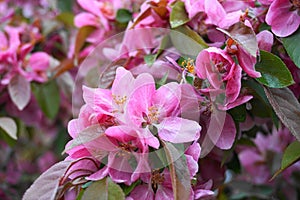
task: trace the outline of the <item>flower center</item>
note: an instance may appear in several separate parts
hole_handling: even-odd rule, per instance
[[[156,190],[158,186],[158,185],[163,183],[165,179],[164,176],[164,174],[161,174],[158,170],[154,170],[152,173],[151,178],[151,183],[154,190],[156,191]]]
[[[300,8],[300,0],[290,0],[290,1],[293,5],[295,7]]]
[[[194,74],[195,72],[194,60],[189,58],[187,59],[189,60],[186,60],[182,61],[181,65],[186,68],[186,69],[189,73]]]
[[[300,11],[298,9],[300,8],[300,0],[290,0],[290,1],[292,5],[292,8],[291,6],[290,11],[293,11],[298,10],[298,16],[299,14],[300,16]]]
[[[156,106],[152,106],[148,108],[148,119],[149,119],[151,123],[158,123],[158,119],[159,113],[158,108]]]
[[[116,104],[120,106],[124,104],[126,102],[127,98],[127,96],[123,96],[117,95],[119,96],[113,95],[112,94],[113,99]]]
[[[138,148],[130,143],[132,142],[126,143],[124,143],[120,142],[119,145],[119,147],[118,147],[120,150],[117,155],[117,156],[122,157],[127,157],[129,158],[131,154],[131,152],[138,150],[136,149]]]

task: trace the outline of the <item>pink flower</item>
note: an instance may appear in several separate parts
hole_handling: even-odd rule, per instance
[[[300,2],[297,0],[274,0],[270,6],[268,12],[266,16],[266,23],[270,25],[272,30],[274,34],[280,37],[286,37],[294,33],[298,28],[300,24],[300,18],[299,14]]]
[[[201,129],[200,125],[194,121],[188,120],[177,116],[180,114],[180,106],[181,90],[178,84],[173,82],[165,85],[156,90],[154,80],[152,76],[148,74],[141,74],[136,78],[142,80],[136,83],[132,94],[129,100],[127,109],[126,116],[129,121],[128,123],[134,125],[140,133],[140,137],[144,138],[145,143],[155,148],[159,148],[159,141],[154,135],[158,134],[160,139],[174,143],[182,143],[196,141],[199,137],[199,133]]]
[[[242,71],[241,67],[235,63],[232,57],[225,51],[215,47],[211,47],[200,52],[196,60],[196,72],[199,78],[208,80],[209,84],[208,88],[204,89],[203,92],[209,92],[214,101],[220,95],[225,94],[225,100],[222,100],[221,105],[226,109],[232,108],[231,104],[237,106],[246,102],[249,100],[250,96],[247,98],[240,98],[239,95],[240,95]]]
[[[225,10],[223,6],[219,1],[215,0],[204,0],[200,1],[190,0],[186,0],[185,3],[185,7],[188,13],[190,20],[200,12],[203,12],[207,14],[207,16],[206,21],[205,19],[206,24],[212,24],[222,28],[227,28],[233,24],[239,21],[240,17],[243,13],[241,10],[236,10],[228,12]]]

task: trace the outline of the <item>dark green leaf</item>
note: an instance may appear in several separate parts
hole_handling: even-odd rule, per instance
[[[190,76],[187,76],[185,77],[187,82],[188,83],[192,85],[194,84],[194,77]]]
[[[243,105],[241,105],[232,109],[229,110],[230,115],[231,115],[234,120],[234,121],[239,122],[244,122],[246,119],[246,107],[244,103]]]
[[[284,125],[288,128],[295,137],[300,141],[300,132],[299,134],[300,126],[300,105],[298,101],[292,92],[287,88],[276,89],[270,88],[265,88],[265,91],[270,103],[272,106],[275,112]]]
[[[280,170],[278,170],[272,178],[273,179],[279,174],[286,169],[296,162],[300,160],[300,143],[299,141],[295,141],[289,145],[285,150],[281,163],[281,167]]]
[[[288,54],[297,66],[300,68],[300,47],[299,49],[300,43],[300,29],[297,29],[299,30],[290,36],[282,39],[283,44]]]
[[[128,23],[132,18],[132,14],[129,10],[125,9],[119,9],[117,12],[116,17],[116,21],[120,23]]]
[[[182,54],[187,55],[187,57],[196,57],[199,53],[201,51],[206,48],[208,48],[208,46],[198,33],[192,30],[187,26],[182,26],[175,28],[173,32],[172,30],[170,33],[171,40],[175,48],[179,50]]]
[[[110,178],[106,178],[101,180],[100,181],[94,182],[86,189],[82,197],[82,200],[120,200],[125,199],[125,195],[123,192],[122,188],[117,184],[113,182],[112,181]]]
[[[72,0],[57,0],[57,4],[58,8],[61,12],[72,12],[73,4],[74,1]]]
[[[265,51],[260,51],[260,61],[256,63],[255,69],[260,72],[261,72],[262,77],[255,79],[257,80],[261,83],[269,87],[276,88],[282,88],[290,85],[294,83],[293,77],[292,76],[290,72],[286,66],[280,58],[273,54]]]
[[[58,87],[55,81],[50,81],[50,82],[43,84],[33,84],[32,87],[34,95],[38,103],[38,104],[45,115],[51,119],[55,118],[59,110],[60,100],[60,96]]]
[[[125,196],[127,196],[135,187],[141,183],[141,181],[139,180],[133,183],[129,186],[125,185],[122,186]]]
[[[172,6],[172,10],[170,16],[170,20],[171,28],[175,28],[180,26],[186,23],[190,20],[187,13],[185,9],[185,6],[183,2],[179,1],[178,1]]]

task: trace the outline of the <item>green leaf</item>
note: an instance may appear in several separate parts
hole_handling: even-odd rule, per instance
[[[190,176],[185,157],[184,158],[183,150],[168,142],[161,141],[164,147],[169,164],[170,173],[172,185],[173,192],[174,196],[174,200],[190,199],[189,198],[191,187]]]
[[[58,8],[61,12],[72,12],[73,2],[75,1],[71,0],[57,0],[57,4]]]
[[[292,134],[296,137],[299,142],[300,140],[300,132],[299,134],[300,126],[300,105],[298,101],[292,92],[287,88],[276,89],[272,88],[264,88],[269,101],[273,108],[275,112],[284,125],[289,129]]]
[[[295,141],[292,143],[285,149],[281,163],[281,167],[275,174],[272,178],[273,179],[279,174],[286,169],[296,162],[300,160],[300,143],[299,141]]]
[[[188,84],[193,85],[194,85],[194,77],[190,76],[187,76],[185,77]]]
[[[175,28],[173,32],[172,30],[170,33],[171,40],[175,48],[180,51],[183,55],[184,56],[185,55],[188,57],[196,57],[199,53],[201,51],[206,48],[208,48],[208,46],[198,33],[197,33],[191,29],[187,26],[182,26]]]
[[[149,66],[152,66],[155,61],[157,57],[157,54],[148,54],[150,55],[145,55],[144,58],[145,63]]]
[[[95,182],[94,182],[86,189],[82,197],[82,200],[120,200],[125,199],[125,195],[121,187],[117,184],[113,182],[112,181],[110,178],[106,178],[99,181]]]
[[[119,9],[117,12],[116,17],[116,21],[120,23],[128,23],[132,18],[132,14],[129,10],[125,9]]]
[[[246,107],[244,103],[243,105],[241,105],[232,109],[229,110],[230,115],[231,115],[234,120],[234,121],[239,122],[244,122],[246,119]]]
[[[59,110],[60,100],[59,88],[55,81],[50,81],[44,84],[32,84],[32,87],[33,93],[37,101],[39,106],[43,112],[48,118],[53,119],[54,119],[57,114]]]
[[[260,51],[260,61],[256,63],[255,69],[260,72],[261,72],[262,77],[256,79],[256,80],[265,85],[269,87],[276,88],[281,88],[294,84],[294,81],[292,76],[290,72],[286,66],[280,58],[273,54],[265,51]]]
[[[178,1],[172,6],[172,10],[170,14],[170,20],[171,28],[175,28],[180,26],[186,23],[190,20],[186,11],[185,8],[184,2]]]
[[[62,13],[61,13],[58,15],[56,17],[57,20],[62,22],[63,23],[68,26],[74,27],[74,14],[70,12],[64,12]]]
[[[159,81],[157,81],[155,85],[156,85],[156,89],[157,89],[166,83],[169,73],[168,72],[166,73],[165,74]]]
[[[129,186],[125,185],[122,186],[125,196],[127,196],[135,187],[141,183],[141,181],[139,180],[135,182],[130,185]]]
[[[290,36],[282,39],[283,44],[288,54],[293,61],[296,65],[296,66],[300,68],[300,47],[299,49],[300,43],[300,29],[297,29],[299,30]]]

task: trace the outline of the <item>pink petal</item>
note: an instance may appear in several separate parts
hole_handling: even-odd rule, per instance
[[[204,1],[194,0],[186,0],[184,1],[185,3],[185,7],[189,17],[189,19],[192,19],[197,13],[205,11],[204,10]]]
[[[152,189],[152,188],[147,185],[140,185],[136,187],[135,187],[133,191],[130,193],[130,197],[134,200],[142,200],[140,199],[147,200],[153,200],[155,199],[155,195]]]
[[[185,152],[186,156],[187,155],[193,156],[191,157],[196,161],[198,161],[199,158],[201,153],[201,148],[199,143],[198,142],[194,142],[193,144],[189,146],[187,150]]]
[[[113,94],[119,96],[123,97],[124,96],[129,96],[133,88],[133,85],[135,80],[131,72],[122,67],[118,67],[116,71],[116,76],[115,78],[111,89]]]
[[[158,149],[160,145],[158,138],[157,138],[150,132],[148,128],[140,128],[138,132],[139,136],[139,138],[144,145],[146,146],[148,145],[156,149]]]
[[[140,74],[136,79],[134,86],[133,92],[131,96],[128,101],[127,111],[129,111],[126,113],[128,117],[133,123],[139,127],[140,127],[142,122],[144,121],[143,117],[143,113],[148,113],[148,108],[153,105],[151,105],[151,100],[153,95],[155,91],[155,85],[153,77],[149,74]]]
[[[256,35],[257,38],[259,49],[264,50],[270,52],[271,52],[272,44],[273,46],[274,37],[272,33],[269,31],[265,30],[260,32]]]
[[[104,166],[103,168],[97,171],[91,175],[85,178],[88,180],[95,181],[96,181],[100,180],[104,178],[108,175],[109,169],[107,166]]]
[[[118,125],[120,126],[113,126],[108,128],[105,132],[106,135],[116,139],[119,141],[126,143],[126,142],[134,140],[137,138],[137,134],[136,133],[131,127],[123,125]]]
[[[230,149],[232,146],[236,136],[236,129],[235,124],[232,118],[229,114],[226,114],[226,117],[223,129],[222,130],[221,134],[216,144],[216,146],[220,148],[221,149]]]
[[[84,101],[96,111],[106,114],[110,115],[111,114],[112,102],[112,98],[111,91],[106,89],[96,88],[91,88],[84,86],[83,87],[83,95]]]
[[[223,7],[218,0],[205,0],[205,13],[206,13],[208,17],[208,21],[207,22],[218,26],[221,21],[225,19],[226,15],[226,13]]]
[[[87,11],[91,12],[92,13],[97,16],[99,14],[100,10],[95,0],[77,0],[77,2],[81,7]]]
[[[196,140],[199,138],[201,129],[200,125],[197,122],[177,117],[168,117],[170,118],[165,118],[158,126],[158,134],[161,139],[174,143],[180,143],[191,142]]]
[[[243,49],[244,48],[239,47],[238,50],[237,56],[239,64],[246,73],[250,76],[254,78],[256,78],[261,77],[261,73],[256,71],[255,69],[256,59],[254,56],[252,56]]]
[[[295,32],[298,28],[300,23],[300,17],[298,14],[298,8],[294,11],[290,11],[292,5],[289,0],[274,0],[270,7],[266,16],[266,21],[271,27],[274,34],[280,37],[285,37],[290,35]]]
[[[174,82],[170,82],[172,83],[169,83],[160,87],[156,92],[153,97],[152,104],[162,108],[160,115],[162,118],[169,116],[176,116],[178,112],[179,104],[181,96],[181,90],[180,85]]]
[[[81,13],[75,16],[74,21],[75,26],[79,28],[86,26],[90,26],[99,27],[99,22],[98,18],[94,15],[90,13],[82,12],[84,13]]]
[[[169,188],[163,187],[159,185],[157,191],[156,190],[155,200],[161,200],[174,199],[174,197],[173,193],[172,188]]]
[[[43,71],[47,70],[50,66],[50,57],[47,53],[41,52],[37,52],[32,54],[29,60],[29,64],[33,70],[38,71]]]
[[[226,87],[226,101],[230,102],[230,103],[235,101],[238,97],[240,93],[241,86],[242,70],[240,67],[241,66],[233,65],[233,73],[231,77],[227,82]]]

